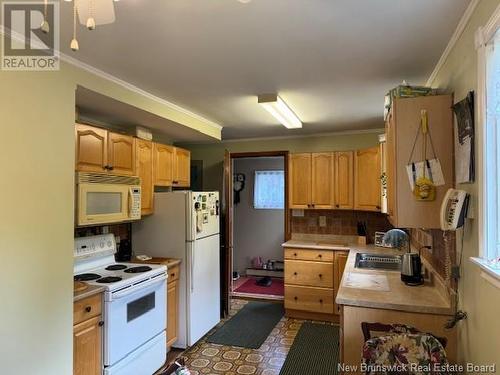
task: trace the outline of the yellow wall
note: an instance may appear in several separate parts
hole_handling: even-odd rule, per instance
[[[460,357],[463,362],[470,362],[487,364],[498,362],[500,358],[499,340],[500,336],[500,291],[481,277],[479,268],[469,261],[469,257],[478,255],[478,229],[477,220],[472,220],[465,236],[463,257],[462,278],[459,285],[460,299],[460,308],[465,310],[468,314],[468,320],[459,323],[459,347]],[[500,4],[500,0],[481,0],[462,35],[451,52],[432,84],[433,87],[441,88],[454,93],[456,101],[463,99],[469,91],[477,89],[477,56],[474,44],[474,35],[476,30],[487,22],[495,9]],[[459,184],[458,188],[467,190],[477,203],[478,183],[469,185]],[[460,250],[460,240],[456,244]]]
[[[80,85],[126,103],[193,128],[219,139],[220,131],[187,114],[177,111],[119,85],[63,62],[59,72],[12,72],[0,71],[0,236],[1,267],[0,278],[0,374],[5,375],[70,375],[72,371],[72,335],[74,184],[74,142],[75,88]]]
[[[203,179],[203,188],[206,190],[220,190],[222,186],[223,170],[223,162],[224,152],[226,149],[233,153],[248,152],[271,151],[310,152],[350,150],[371,147],[378,144],[378,135],[384,131],[373,131],[373,132],[353,134],[343,134],[296,138],[273,138],[265,140],[232,141],[228,141],[206,144],[182,144],[181,146],[191,150],[193,160],[203,160],[203,166],[204,170]]]

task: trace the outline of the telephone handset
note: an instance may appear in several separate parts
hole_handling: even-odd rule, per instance
[[[464,225],[465,219],[467,215],[469,200],[469,195],[466,191],[454,189],[449,189],[446,194],[441,205],[440,218],[441,229],[444,231],[456,230]]]

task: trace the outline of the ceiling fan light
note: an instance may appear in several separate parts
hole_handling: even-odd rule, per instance
[[[77,40],[77,39],[74,38],[71,40],[70,47],[73,51],[78,51],[79,49],[79,44]]]
[[[297,116],[280,97],[276,94],[267,94],[263,95],[258,95],[258,103],[265,109],[274,117],[284,126],[289,129],[302,128],[302,122]]]
[[[87,20],[86,25],[87,29],[90,30],[95,30],[96,26],[96,23],[94,18],[93,17],[89,17]]]

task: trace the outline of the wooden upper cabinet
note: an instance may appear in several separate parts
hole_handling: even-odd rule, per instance
[[[73,375],[100,375],[102,372],[101,349],[101,328],[100,324],[101,316],[97,316],[78,324],[73,327]]]
[[[288,168],[289,176],[289,207],[293,209],[305,209],[310,208],[311,204],[312,175],[311,171],[312,167],[311,160],[311,153],[298,153],[289,155],[289,170]]]
[[[353,175],[354,171],[354,151],[347,151],[345,152],[335,152],[335,156],[334,169],[335,173],[334,178],[334,207],[337,209],[348,209],[352,210],[354,207],[354,179]]]
[[[329,209],[333,208],[333,193],[334,189],[333,182],[333,176],[334,168],[333,153],[325,153],[311,153],[312,172],[311,199],[312,208],[317,209]]]
[[[381,199],[381,181],[380,179],[381,171],[380,150],[379,146],[356,151],[354,163],[354,210],[376,211],[380,211]]]
[[[389,220],[393,226],[403,228],[440,228],[440,207],[443,199],[448,189],[454,187],[454,174],[453,113],[451,109],[453,101],[452,95],[437,95],[412,98],[395,98],[386,125],[386,163],[387,185],[387,208]],[[429,131],[436,156],[439,160],[444,179],[444,185],[436,186],[436,196],[434,201],[422,201],[416,200],[408,180],[406,168],[414,145],[415,137],[419,129],[422,109],[427,111]],[[423,149],[422,135],[415,145],[412,161],[421,161]],[[431,147],[427,145],[427,158],[433,158]]]
[[[135,138],[131,136],[108,132],[108,167],[111,173],[121,175],[135,175]]]
[[[87,172],[98,172],[102,173],[107,171],[106,167],[108,163],[107,156],[107,143],[108,133],[106,130],[90,126],[80,124],[76,124],[75,129],[75,144],[76,154],[75,156],[76,170]]]
[[[172,186],[173,182],[173,173],[174,151],[174,147],[161,144],[155,143],[153,148],[154,159],[153,157],[154,179],[154,185],[159,186]]]
[[[190,151],[180,148],[174,146],[173,163],[173,185],[177,187],[190,187],[190,157]]]
[[[140,139],[136,139],[136,172],[141,180],[141,215],[153,214],[153,195],[154,191],[153,182],[153,142]]]

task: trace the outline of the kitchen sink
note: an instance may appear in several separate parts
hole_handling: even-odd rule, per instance
[[[397,255],[369,254],[371,253],[357,253],[355,261],[355,268],[366,269],[392,270],[396,271],[401,269],[401,257]]]

